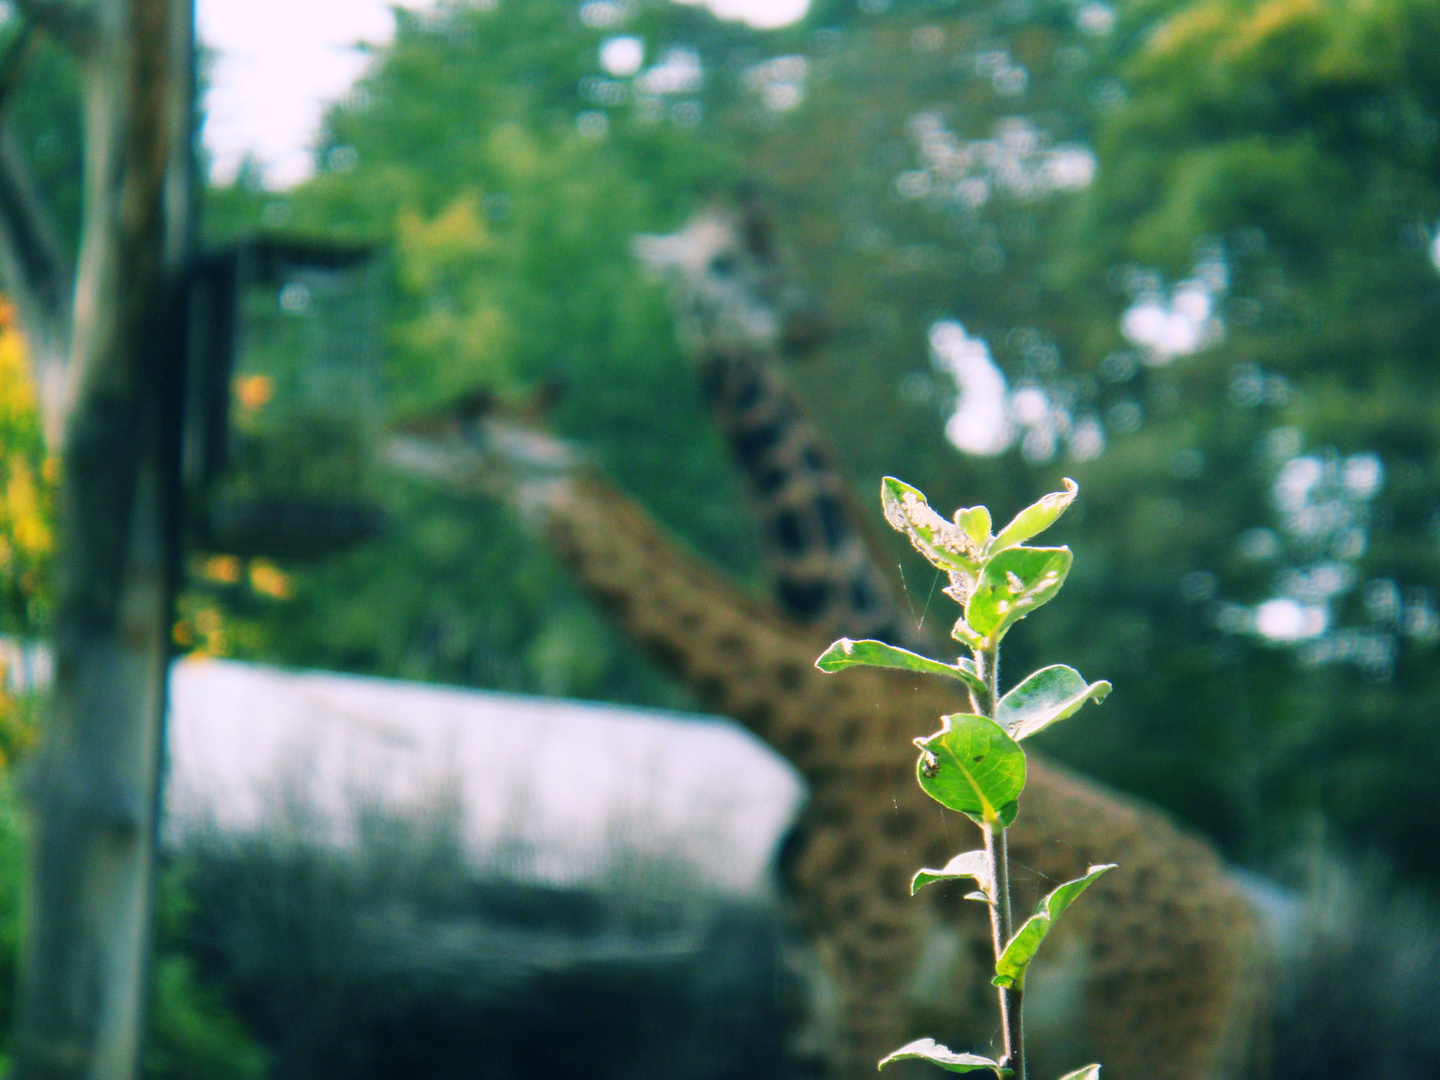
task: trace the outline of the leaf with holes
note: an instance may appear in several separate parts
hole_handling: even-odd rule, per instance
[[[1115,868],[1114,864],[1089,866],[1085,876],[1062,884],[1042,899],[1034,912],[1014,934],[996,963],[996,975],[992,981],[995,986],[1024,988],[1025,975],[1042,942],[1048,935],[1054,922],[1075,899],[1103,874]]]
[[[989,549],[993,553],[1018,546],[1051,526],[1073,502],[1078,492],[1078,487],[1072,479],[1064,478],[1065,491],[1048,494],[1035,503],[1023,510],[997,534]]]
[[[1072,556],[1068,548],[1040,548],[1018,547],[1001,552],[987,561],[981,571],[978,582],[965,607],[965,620],[971,629],[996,644],[1011,625],[1054,597],[1063,584],[1071,566]]]
[[[831,645],[816,661],[816,667],[824,672],[831,673],[857,666],[864,666],[897,669],[944,676],[958,680],[977,693],[985,693],[985,685],[972,661],[962,658],[953,666],[882,642],[871,640],[854,641],[844,637]]]
[[[930,507],[924,495],[917,489],[894,478],[885,477],[881,484],[882,505],[887,522],[896,530],[907,535],[916,549],[930,562],[941,569],[973,576],[979,567],[979,552],[961,528],[941,516]]]
[[[993,883],[987,856],[983,850],[973,850],[953,857],[942,869],[920,869],[912,880],[911,891],[913,895],[921,888],[934,882],[969,878],[974,879],[979,886],[979,891],[988,900],[993,894]]]
[[[1111,685],[1107,680],[1087,684],[1075,669],[1063,665],[1053,665],[1034,672],[1004,695],[996,707],[996,721],[1018,742],[1075,713],[1088,701],[1093,700],[1098,704],[1110,693]]]
[[[1060,1080],[1099,1080],[1101,1066],[1098,1064],[1091,1064],[1071,1072],[1060,1078]]]
[[[914,740],[922,752],[917,767],[918,780],[923,790],[942,805],[965,814],[978,822],[1008,825],[1014,820],[1018,798],[1025,786],[1026,764],[1024,750],[993,720],[979,715],[960,713],[942,717],[942,729],[931,736]]]
[[[927,1037],[910,1043],[880,1060],[878,1067],[882,1069],[896,1061],[912,1059],[924,1060],[951,1072],[965,1072],[987,1069],[993,1070],[1001,1079],[1013,1076],[1013,1070],[1001,1067],[998,1062],[978,1055],[954,1052]]]

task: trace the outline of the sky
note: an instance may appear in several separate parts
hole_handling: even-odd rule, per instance
[[[212,178],[222,183],[232,179],[247,154],[261,166],[268,187],[286,188],[306,178],[311,172],[310,146],[326,107],[340,98],[364,69],[367,59],[356,43],[384,44],[393,34],[392,7],[422,9],[432,0],[198,0],[198,31],[203,42],[216,52],[206,104],[205,144],[212,157]],[[770,27],[788,24],[803,16],[809,0],[678,0],[709,6],[718,16]]]

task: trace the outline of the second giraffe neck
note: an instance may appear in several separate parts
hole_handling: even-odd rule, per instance
[[[892,582],[880,569],[833,455],[774,356],[747,350],[711,350],[702,357],[700,372],[703,392],[742,472],[760,520],[765,560],[779,604],[791,617],[825,635],[880,639],[919,647],[925,641]]]

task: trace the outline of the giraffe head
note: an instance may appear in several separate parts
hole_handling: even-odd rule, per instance
[[[813,346],[820,338],[820,321],[809,298],[798,288],[785,282],[773,243],[769,220],[753,201],[736,208],[716,203],[694,215],[680,232],[664,235],[640,235],[633,239],[632,251],[653,274],[670,282],[678,313],[681,333],[694,352],[701,353],[724,350],[797,352]]]
[[[398,471],[449,486],[513,500],[521,510],[546,503],[556,485],[563,485],[589,465],[587,459],[574,445],[551,432],[546,418],[560,391],[548,385],[521,400],[508,400],[482,389],[467,392],[439,408],[405,418],[393,425],[382,449],[383,458]]]

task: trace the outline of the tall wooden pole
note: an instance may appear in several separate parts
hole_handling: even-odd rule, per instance
[[[183,366],[183,273],[191,251],[192,0],[18,0],[22,17],[64,44],[75,58],[82,86],[85,140],[84,215],[78,267],[60,265],[18,158],[0,146],[0,270],[30,340],[47,436],[62,455],[53,617],[55,672],[53,700],[27,787],[35,824],[19,985],[13,1075],[20,1080],[131,1080],[137,1069],[149,932],[162,726],[178,551],[178,414]]]

